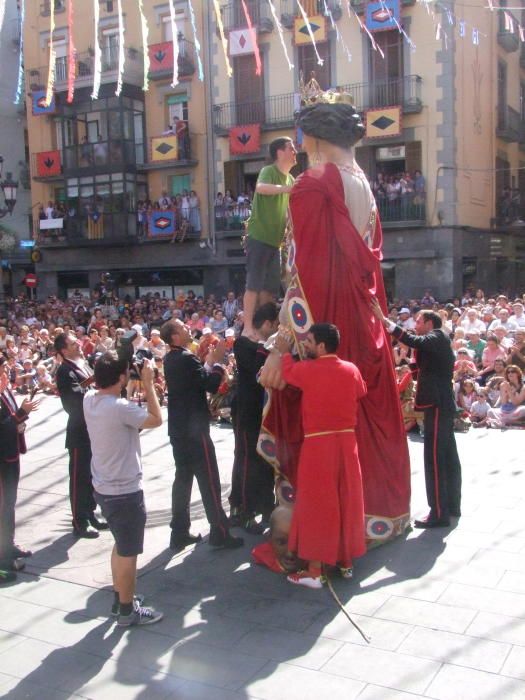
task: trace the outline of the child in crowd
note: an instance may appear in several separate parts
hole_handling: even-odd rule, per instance
[[[471,421],[474,428],[483,427],[487,425],[487,413],[490,407],[490,406],[487,400],[487,389],[482,388],[477,391],[476,399],[472,405],[470,415]]]

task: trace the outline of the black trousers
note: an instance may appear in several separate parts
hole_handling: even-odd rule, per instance
[[[261,513],[266,515],[271,512],[275,503],[273,470],[267,462],[258,454],[256,449],[259,432],[258,428],[253,428],[237,424],[235,431],[235,452],[232,473],[232,489],[229,499],[231,508],[240,508],[243,513],[248,515]]]
[[[77,447],[69,448],[69,490],[73,527],[82,527],[93,516],[96,506],[93,490],[91,470],[91,457],[92,455],[90,445],[84,445]]]
[[[0,563],[4,564],[9,564],[13,558],[11,552],[12,547],[14,543],[15,523],[15,509],[20,471],[20,465],[19,460],[12,462],[0,461]]]
[[[461,501],[461,465],[459,460],[453,428],[455,412],[445,411],[436,407],[424,409],[424,459],[427,499],[430,509],[429,518],[434,519],[448,519],[450,515],[460,515]]]
[[[228,519],[222,507],[221,487],[214,445],[209,435],[204,432],[197,436],[180,438],[172,437],[171,441],[175,463],[175,477],[172,489],[172,518],[170,525],[174,534],[182,536],[188,533],[190,528],[190,505],[193,477],[197,479],[207,519],[210,525],[210,535],[217,538],[225,537],[228,533],[229,527]]]

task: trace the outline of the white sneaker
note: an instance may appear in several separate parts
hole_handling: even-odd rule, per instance
[[[323,586],[321,581],[321,577],[313,577],[308,575],[308,571],[303,573],[290,574],[287,578],[288,581],[296,585],[301,585],[313,589],[321,589]]]

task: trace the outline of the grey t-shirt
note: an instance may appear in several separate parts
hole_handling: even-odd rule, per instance
[[[91,442],[92,456],[91,466],[94,490],[104,495],[118,495],[136,492],[142,488],[141,448],[138,429],[142,426],[148,415],[147,410],[116,396],[104,394],[91,390],[84,397],[84,414]]]

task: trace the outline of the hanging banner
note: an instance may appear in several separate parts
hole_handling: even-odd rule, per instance
[[[88,213],[88,239],[93,240],[104,239],[104,215],[96,209],[93,210]]]
[[[379,2],[368,2],[366,9],[366,27],[372,32],[384,31],[394,29],[400,24],[401,20],[400,4],[399,0],[383,0]]]
[[[174,133],[173,135],[167,135],[151,138],[151,162],[160,162],[164,161],[177,160],[178,156],[178,141],[177,137]]]
[[[32,114],[35,116],[53,114],[56,112],[56,100],[54,94],[48,106],[46,100],[47,95],[45,90],[33,91],[31,95],[32,103]]]
[[[38,177],[45,177],[49,176],[60,175],[62,171],[61,160],[61,155],[59,150],[54,151],[40,152],[36,154],[36,168]]]
[[[312,34],[316,43],[322,43],[327,41],[327,26],[325,17],[321,15],[315,15],[308,18],[311,34],[310,33],[307,22],[301,17],[296,17],[294,20],[294,41],[295,45],[313,44],[311,35]]]
[[[255,53],[255,48],[252,35],[247,28],[242,29],[229,31],[229,50],[230,56],[235,56],[251,54]]]
[[[172,42],[161,42],[163,43],[154,44],[148,47],[149,58],[150,62],[150,70],[151,74],[161,73],[166,71],[170,73],[173,69],[173,46]]]
[[[400,135],[402,132],[401,118],[402,110],[401,106],[391,106],[393,107],[380,108],[367,110],[365,113],[366,123],[366,138],[386,138]]]
[[[67,103],[72,104],[74,97],[75,81],[76,75],[76,54],[73,37],[73,26],[74,22],[73,5],[73,0],[68,0],[68,69],[67,80],[68,84]]]
[[[176,230],[176,217],[174,211],[153,211],[149,217],[148,235],[151,237],[156,237],[170,235],[174,234]]]
[[[253,124],[230,128],[229,132],[230,152],[231,155],[236,155],[254,153],[259,152],[261,148],[260,139],[260,124]]]

